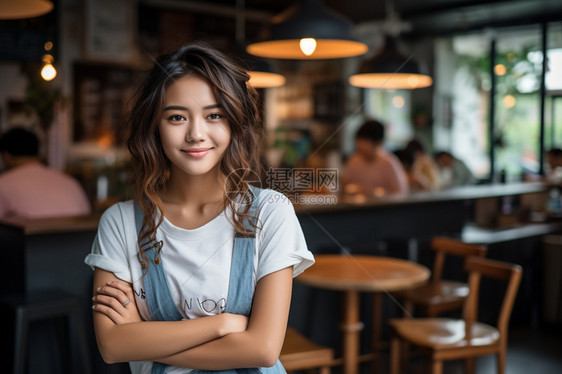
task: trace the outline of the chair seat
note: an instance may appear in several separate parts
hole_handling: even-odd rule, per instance
[[[284,342],[280,356],[280,360],[284,367],[287,371],[305,369],[331,365],[333,358],[333,349],[316,344],[300,334],[292,328],[288,328],[286,333]]]
[[[477,322],[473,323],[472,328],[471,339],[467,340],[465,333],[465,320],[438,318],[417,318],[415,319],[392,319],[389,323],[394,328],[395,332],[403,338],[418,345],[430,348],[453,348],[487,346],[495,344],[499,342],[500,336],[499,331],[495,328],[486,324]]]
[[[407,299],[416,305],[427,305],[446,304],[460,302],[468,296],[469,290],[468,285],[465,283],[444,280],[439,282],[432,282],[421,287],[406,291],[397,295],[400,297]]]

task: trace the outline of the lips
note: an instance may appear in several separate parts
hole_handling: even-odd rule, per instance
[[[208,154],[212,148],[195,148],[193,149],[183,150],[184,153],[190,157],[195,158],[201,158]]]

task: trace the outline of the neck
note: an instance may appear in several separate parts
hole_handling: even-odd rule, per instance
[[[36,164],[40,163],[39,159],[37,157],[33,156],[20,156],[18,157],[13,157],[7,162],[5,162],[6,166],[8,169],[31,164]]]
[[[197,205],[202,206],[208,204],[218,203],[223,201],[225,194],[225,184],[226,178],[217,167],[204,175],[195,176],[189,175],[177,170],[172,170],[170,178],[163,194],[163,200],[172,204],[193,205]]]

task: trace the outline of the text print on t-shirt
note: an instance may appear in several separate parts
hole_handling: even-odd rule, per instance
[[[192,311],[193,305],[194,300],[199,309],[207,313],[211,313],[216,312],[221,313],[225,310],[226,306],[226,299],[222,298],[217,301],[210,299],[190,298],[188,299],[184,299],[183,303],[183,307],[186,314],[190,311]]]
[[[135,290],[134,291],[138,298],[139,296],[141,300],[146,298],[145,290],[142,288],[140,288],[140,293]]]

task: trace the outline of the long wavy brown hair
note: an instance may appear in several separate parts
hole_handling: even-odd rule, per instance
[[[231,207],[233,223],[236,231],[247,234],[243,222],[254,199],[248,182],[258,169],[260,144],[263,131],[258,109],[258,96],[255,90],[248,84],[249,76],[243,68],[233,59],[204,43],[192,43],[184,46],[172,53],[160,57],[134,96],[132,109],[128,123],[130,133],[127,144],[132,157],[132,167],[136,201],[144,213],[144,218],[138,241],[141,264],[149,266],[141,244],[155,240],[157,229],[163,220],[160,194],[167,184],[171,166],[162,148],[158,129],[164,106],[167,89],[176,80],[187,75],[194,75],[206,80],[211,86],[218,103],[222,106],[230,128],[231,140],[220,163],[220,170],[226,176],[225,193],[223,208]]]

